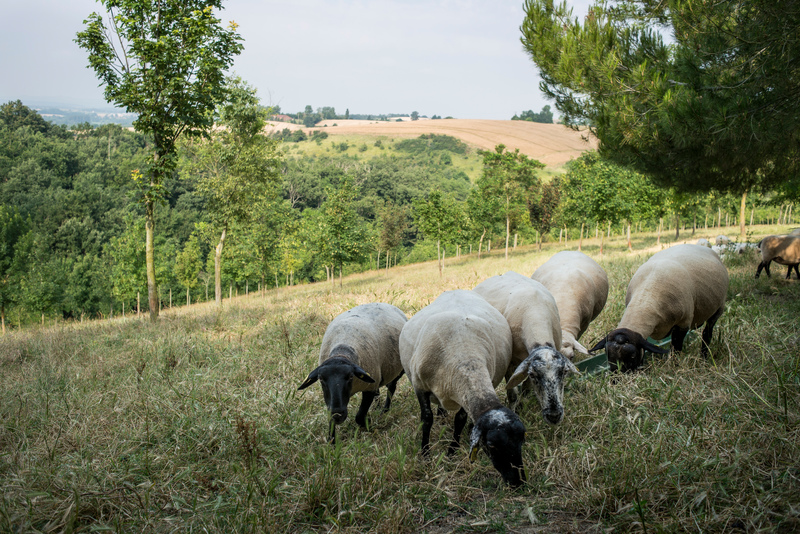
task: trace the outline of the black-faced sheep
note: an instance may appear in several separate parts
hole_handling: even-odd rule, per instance
[[[559,424],[563,418],[563,391],[566,374],[578,372],[574,365],[555,348],[562,345],[562,333],[556,301],[544,285],[537,281],[510,270],[505,274],[492,277],[478,284],[473,290],[485,299],[503,315],[511,328],[513,345],[511,362],[505,374],[510,402],[514,404],[515,396],[512,388],[525,381],[538,398],[544,419],[551,424]]]
[[[349,398],[358,392],[362,392],[362,401],[356,416],[356,423],[363,428],[367,425],[367,413],[381,386],[386,385],[387,393],[384,411],[388,411],[398,380],[402,377],[403,369],[399,354],[399,335],[407,320],[405,314],[397,307],[384,303],[373,303],[357,306],[337,316],[328,326],[322,340],[318,365],[297,389],[301,390],[319,380],[326,405],[331,414],[329,440],[335,443],[335,426],[346,420]]]
[[[496,394],[495,387],[502,381],[511,359],[512,339],[510,327],[504,317],[477,293],[465,290],[453,290],[444,293],[412,317],[406,324],[400,336],[400,354],[403,366],[414,388],[420,406],[422,425],[421,453],[427,456],[433,417],[431,398],[446,410],[456,411],[453,437],[448,452],[453,453],[458,447],[461,434],[469,416],[474,424],[470,437],[470,458],[474,459],[480,447],[486,451],[494,466],[508,484],[519,487],[526,479],[521,457],[525,428],[518,416],[502,404]]]
[[[562,336],[561,353],[572,360],[576,351],[588,354],[588,350],[578,341],[589,325],[599,314],[605,306],[608,296],[609,284],[606,272],[596,261],[579,251],[563,251],[554,255],[534,272],[531,278],[542,283],[554,297],[560,316]]]
[[[788,235],[772,235],[764,238],[758,245],[761,253],[762,261],[759,263],[755,277],[758,278],[763,268],[769,278],[770,274],[769,268],[772,261],[784,265],[788,265],[786,279],[790,279],[793,268],[796,273],[799,280],[800,278],[800,271],[798,271],[798,264],[800,264],[800,236]]]
[[[686,244],[671,247],[655,254],[636,271],[627,289],[625,312],[617,327],[590,350],[595,351],[605,347],[611,370],[632,371],[643,364],[643,350],[661,354],[669,352],[646,341],[648,335],[659,340],[672,333],[672,346],[675,351],[682,351],[685,336],[689,329],[696,328],[705,323],[702,338],[701,354],[707,355],[715,324],[723,312],[728,286],[728,272],[717,255],[707,248],[697,245]]]

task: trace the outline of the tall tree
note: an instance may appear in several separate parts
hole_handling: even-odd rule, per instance
[[[517,149],[513,152],[505,150],[505,145],[501,144],[496,146],[495,151],[480,151],[483,161],[484,168],[482,177],[478,179],[476,186],[482,192],[483,196],[490,196],[499,199],[499,214],[505,221],[505,258],[507,259],[512,220],[522,220],[527,212],[527,198],[539,184],[536,174],[537,169],[544,168],[544,164],[536,160],[531,159]]]
[[[775,185],[800,172],[800,114],[796,113],[800,87],[800,6],[795,0],[747,0],[711,2],[703,0],[640,0],[598,1],[581,23],[564,2],[554,6],[553,0],[527,0],[524,6],[526,15],[521,28],[523,45],[539,69],[542,80],[540,87],[570,123],[587,123],[600,140],[600,153],[624,164],[633,164],[663,185],[686,191],[720,190],[741,195],[757,184]]]
[[[222,8],[222,0],[98,0],[106,13],[93,13],[84,21],[85,29],[77,34],[76,43],[89,53],[89,64],[105,87],[105,100],[139,115],[134,124],[136,130],[152,136],[154,147],[143,182],[143,197],[145,212],[147,279],[150,319],[157,320],[159,310],[154,253],[155,204],[164,198],[164,179],[174,170],[176,162],[176,144],[181,135],[196,136],[206,133],[213,125],[213,109],[224,96],[224,74],[243,47],[234,23],[225,29],[213,12]],[[104,21],[104,15],[108,15],[108,26]]]
[[[18,298],[12,281],[18,271],[20,256],[17,246],[27,229],[27,225],[16,208],[8,207],[0,204],[0,323],[3,335],[5,332],[6,308]]]
[[[322,220],[325,231],[323,237],[326,241],[326,248],[329,252],[330,258],[334,266],[339,268],[341,288],[343,265],[346,262],[360,261],[364,256],[368,245],[366,241],[367,231],[364,221],[358,215],[353,205],[356,195],[356,187],[351,176],[345,175],[337,188],[328,190],[328,197],[321,208],[323,213]]]
[[[440,278],[443,274],[443,263],[441,251],[441,241],[447,242],[453,239],[458,232],[459,226],[463,224],[465,219],[463,210],[459,204],[451,198],[444,195],[439,190],[432,190],[425,199],[418,199],[413,202],[415,222],[422,232],[426,239],[435,239],[437,244],[437,259]]]
[[[269,111],[259,106],[256,90],[235,76],[229,80],[227,87],[228,98],[218,109],[218,123],[223,127],[211,134],[209,140],[189,141],[185,146],[186,157],[181,162],[181,173],[196,180],[198,192],[205,198],[208,215],[219,235],[215,249],[215,297],[217,306],[222,304],[221,269],[222,255],[225,242],[232,224],[246,222],[252,213],[251,205],[263,199],[276,197],[279,192],[280,178],[279,170],[280,156],[277,150],[277,142],[266,137],[262,132]]]

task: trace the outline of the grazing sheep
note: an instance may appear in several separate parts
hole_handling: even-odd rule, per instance
[[[696,328],[705,323],[702,338],[701,354],[707,355],[715,324],[723,312],[728,285],[728,272],[717,255],[709,249],[696,245],[686,244],[671,247],[655,254],[636,271],[627,289],[626,308],[617,328],[611,332],[590,350],[595,351],[605,347],[611,370],[635,371],[643,362],[643,350],[662,354],[669,352],[646,341],[648,335],[659,340],[672,333],[672,345],[675,351],[682,351],[685,336],[689,329]]]
[[[800,271],[798,271],[798,264],[800,264],[800,236],[786,235],[774,235],[765,237],[758,245],[763,260],[759,263],[755,277],[759,277],[762,269],[766,271],[767,277],[771,276],[769,268],[772,261],[784,265],[788,265],[786,279],[790,279],[793,268],[800,280]]]
[[[601,266],[587,255],[577,251],[563,251],[554,255],[534,272],[531,278],[540,282],[548,289],[555,299],[560,317],[562,334],[561,353],[571,360],[576,350],[588,355],[588,350],[578,341],[589,325],[601,312],[607,300],[609,286],[607,274]]]
[[[561,325],[556,301],[544,285],[537,281],[515,272],[510,271],[502,275],[492,277],[478,284],[473,290],[485,299],[505,317],[511,329],[513,346],[510,364],[505,374],[511,405],[517,399],[511,388],[524,381],[534,391],[539,401],[544,419],[551,424],[559,424],[563,418],[563,392],[565,375],[578,372],[574,365],[555,348],[562,346]]]
[[[704,246],[710,248],[711,246],[710,242],[707,239],[703,238],[699,238],[696,244],[702,246]]]
[[[319,379],[327,408],[331,413],[329,441],[335,442],[335,426],[346,420],[349,398],[358,392],[362,392],[362,401],[356,416],[356,424],[366,428],[367,413],[381,386],[386,385],[387,395],[383,411],[388,411],[398,381],[404,373],[399,354],[399,336],[407,320],[405,314],[397,307],[384,303],[373,303],[357,306],[339,315],[329,324],[323,337],[318,365],[297,389],[301,391]]]
[[[422,425],[421,453],[428,455],[430,433],[433,422],[431,398],[446,410],[455,411],[453,439],[447,451],[451,454],[458,448],[460,436],[469,416],[474,425],[470,435],[470,458],[474,459],[480,447],[484,449],[504,480],[512,486],[519,486],[526,480],[522,459],[522,445],[524,441],[525,428],[518,416],[502,404],[496,394],[495,388],[503,379],[511,359],[512,349],[511,329],[502,314],[475,292],[466,290],[452,290],[444,293],[408,321],[400,334],[400,355],[403,366],[414,388],[420,406]]]
[[[716,246],[721,246],[730,244],[731,242],[730,238],[724,235],[720,235],[716,237],[715,242]]]

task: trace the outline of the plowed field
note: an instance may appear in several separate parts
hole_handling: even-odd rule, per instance
[[[518,149],[523,153],[550,166],[559,166],[578,156],[584,151],[597,148],[597,141],[586,132],[577,132],[561,125],[536,123],[525,121],[461,119],[443,119],[396,122],[355,120],[335,120],[323,121],[310,130],[298,125],[276,122],[270,128],[280,130],[284,128],[295,129],[303,129],[307,131],[323,129],[330,135],[354,135],[400,137],[411,138],[430,133],[453,136],[460,139],[471,146],[482,149],[492,149],[499,144],[503,144],[510,149]]]

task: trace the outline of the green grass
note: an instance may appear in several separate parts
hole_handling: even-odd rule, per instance
[[[572,379],[565,394],[566,419],[557,429],[546,426],[534,405],[522,413],[528,432],[523,452],[529,481],[519,492],[506,488],[484,454],[471,465],[465,449],[451,458],[445,455],[451,422],[434,423],[431,459],[419,458],[419,408],[407,378],[401,381],[390,413],[372,412],[372,429],[361,432],[350,417],[339,429],[339,445],[326,444],[327,418],[320,389],[295,390],[315,363],[325,326],[335,315],[357,304],[375,301],[393,302],[410,316],[448,288],[470,288],[487,277],[512,269],[528,275],[562,246],[551,244],[541,252],[521,247],[505,262],[500,248],[478,261],[473,255],[447,260],[443,279],[437,277],[435,262],[345,277],[343,289],[322,283],[226,300],[221,312],[206,304],[165,311],[157,324],[131,318],[63,325],[11,333],[0,339],[0,532],[84,532],[102,530],[122,532],[663,532],[793,532],[800,528],[800,367],[797,319],[800,308],[800,282],[784,280],[785,271],[755,280],[755,255],[729,258],[731,280],[726,311],[717,326],[709,360],[701,358],[696,340],[681,354],[654,360],[646,370],[630,375]],[[585,240],[583,248],[606,268],[612,285],[607,307],[582,339],[588,345],[615,326],[623,311],[625,286],[636,268],[657,248],[654,234],[634,236],[635,253],[628,253],[620,237],[611,238],[601,259],[596,240]],[[773,232],[776,228],[756,227],[758,236]],[[719,234],[711,229],[695,237]]]

